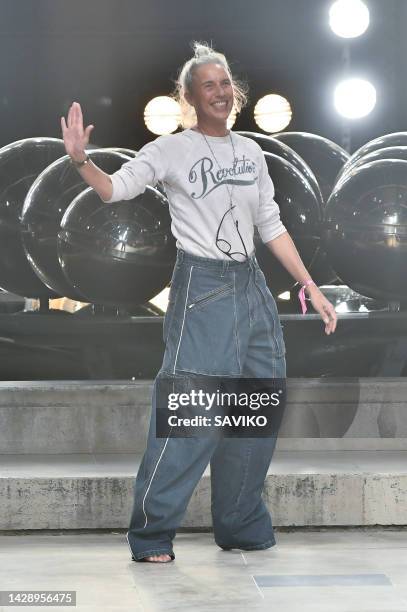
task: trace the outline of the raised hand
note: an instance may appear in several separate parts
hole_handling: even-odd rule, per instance
[[[73,159],[79,160],[83,158],[85,147],[89,142],[90,132],[94,129],[94,125],[89,125],[84,130],[83,121],[83,117],[81,107],[78,102],[73,102],[68,112],[67,123],[65,122],[65,118],[61,116],[61,125],[63,138],[66,151]]]

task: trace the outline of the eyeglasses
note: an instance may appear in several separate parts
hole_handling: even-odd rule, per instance
[[[242,262],[247,261],[248,257],[247,251],[243,240],[238,228],[238,220],[234,221],[239,236],[244,249],[244,253],[238,251],[230,252],[232,247],[230,243],[226,240],[222,238],[219,238],[219,235],[222,224],[227,214],[232,212],[231,211],[237,205],[233,205],[227,210],[223,216],[218,228],[216,236],[216,245],[219,250],[230,258],[235,261]]]

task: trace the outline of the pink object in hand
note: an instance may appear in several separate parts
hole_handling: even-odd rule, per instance
[[[310,279],[304,283],[301,288],[298,294],[302,309],[302,314],[306,314],[307,308],[305,300],[305,289],[308,285],[315,284],[313,280]]]

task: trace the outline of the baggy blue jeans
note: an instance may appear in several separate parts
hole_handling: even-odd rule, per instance
[[[156,438],[156,386],[161,374],[195,374],[231,377],[264,378],[286,378],[285,344],[276,304],[254,254],[244,262],[199,257],[178,249],[163,328],[165,348],[162,366],[153,384],[151,417],[146,449],[140,465],[134,487],[134,503],[127,538],[133,560],[139,561],[149,555],[168,554],[175,558],[172,543],[193,492],[209,462],[211,475],[211,510],[215,542],[223,549],[236,548],[246,550],[267,549],[275,544],[271,517],[262,498],[263,487],[276,442],[276,436],[265,438],[170,437]]]

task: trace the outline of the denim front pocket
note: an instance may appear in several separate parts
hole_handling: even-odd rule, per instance
[[[222,277],[208,269],[192,267],[180,327],[180,334],[175,354],[175,368],[182,371],[187,371],[200,374],[216,375],[239,375],[241,371],[237,334],[237,318],[234,271]]]
[[[232,281],[209,291],[203,294],[197,296],[189,303],[187,307],[189,311],[192,309],[196,309],[206,305],[206,304],[212,300],[217,299],[222,297],[226,294],[233,292],[234,286],[233,281]]]

